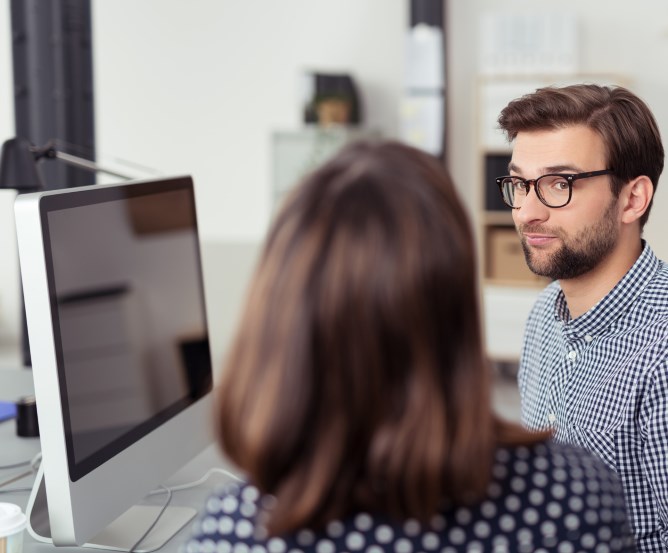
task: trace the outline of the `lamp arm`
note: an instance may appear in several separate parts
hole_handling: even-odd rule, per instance
[[[104,168],[89,160],[58,151],[54,149],[49,157],[55,157],[70,165],[75,166],[93,171],[97,171],[126,180],[131,180],[132,177],[119,173],[116,171]]]

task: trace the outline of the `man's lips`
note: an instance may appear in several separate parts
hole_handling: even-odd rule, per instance
[[[523,236],[527,245],[534,246],[546,246],[552,243],[557,240],[557,237],[553,235],[537,233],[523,233]]]

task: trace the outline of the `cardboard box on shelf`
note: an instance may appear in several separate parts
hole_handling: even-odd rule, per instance
[[[492,280],[524,283],[535,285],[545,283],[545,279],[534,274],[527,266],[521,244],[517,233],[513,227],[501,226],[487,227],[486,234],[486,260],[485,277]]]

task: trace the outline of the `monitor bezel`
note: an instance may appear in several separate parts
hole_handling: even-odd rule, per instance
[[[59,309],[54,270],[49,213],[75,208],[89,206],[175,191],[186,191],[189,195],[195,245],[195,251],[198,268],[199,293],[203,317],[204,328],[208,328],[206,314],[202,268],[193,184],[191,178],[178,178],[174,179],[136,183],[131,186],[104,186],[86,187],[86,190],[78,189],[79,193],[44,195],[39,203],[40,217],[49,294],[56,360],[70,479],[75,482],[189,406],[211,390],[212,386],[212,378],[211,373],[208,386],[195,397],[186,396],[175,402],[135,428],[80,461],[76,460],[71,424],[67,383],[67,375],[62,344]]]

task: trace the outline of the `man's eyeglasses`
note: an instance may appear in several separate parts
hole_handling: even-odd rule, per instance
[[[572,195],[572,186],[574,181],[581,179],[603,175],[612,174],[612,170],[607,169],[575,174],[547,174],[534,179],[526,179],[515,176],[503,176],[496,178],[504,203],[515,210],[521,208],[533,184],[536,195],[543,204],[552,208],[564,207],[570,202]]]

